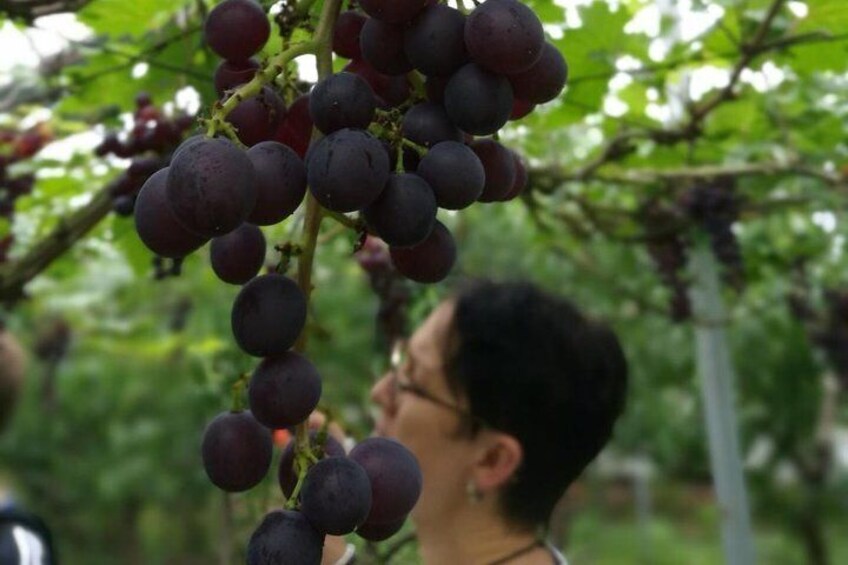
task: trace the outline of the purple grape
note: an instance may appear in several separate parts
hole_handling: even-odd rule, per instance
[[[465,30],[465,42],[472,60],[491,71],[502,75],[519,73],[528,69],[539,59],[545,42],[543,28],[539,19],[531,9],[517,0],[488,0],[471,12],[466,21]]]
[[[465,16],[454,8],[438,4],[426,8],[416,16],[404,34],[404,51],[409,62],[422,73],[429,76],[448,76],[465,63],[468,57],[464,40]]]
[[[360,59],[362,56],[360,46],[360,36],[362,28],[367,18],[354,10],[348,10],[339,14],[334,28],[332,44],[333,50],[337,55],[350,59]]]
[[[445,141],[435,145],[423,158],[417,168],[417,174],[426,180],[434,192],[438,206],[445,209],[458,210],[468,207],[478,199],[482,193],[485,183],[485,169],[477,156],[467,145],[454,141]]]
[[[301,511],[317,531],[332,535],[343,535],[352,532],[364,522],[370,511],[372,499],[371,488],[369,476],[360,464],[345,457],[334,457],[320,461],[310,468],[305,478],[301,493]]]
[[[255,277],[264,264],[266,252],[266,240],[261,230],[256,226],[245,222],[240,227],[226,235],[211,239],[210,251],[211,265],[218,278],[227,283],[241,285]]]
[[[269,87],[264,86],[259,95],[248,98],[239,103],[226,118],[235,128],[240,141],[249,147],[261,142],[271,140],[285,116],[286,112],[285,104],[280,96]]]
[[[383,541],[394,535],[401,530],[406,520],[407,516],[403,516],[402,518],[397,520],[386,523],[374,523],[364,522],[356,531],[357,535],[369,541],[376,542]]]
[[[514,100],[511,85],[505,77],[492,73],[473,63],[469,63],[453,74],[447,85],[444,95],[444,107],[452,122],[463,131],[476,135],[489,135],[495,133],[508,121],[511,114]]]
[[[437,210],[437,203],[432,189],[423,178],[413,174],[392,174],[380,196],[364,210],[366,220],[370,226],[374,228],[379,236],[391,246],[406,247],[420,243],[429,236],[435,222]]]
[[[158,255],[171,258],[182,257],[201,247],[206,241],[206,239],[189,231],[178,222],[167,203],[166,188],[169,168],[164,168],[153,174],[144,184],[134,204],[134,210],[136,229],[140,238],[146,247]]]
[[[301,355],[293,352],[284,353],[268,357],[262,360],[254,372],[250,382],[248,393],[251,410],[258,421],[271,429],[280,429],[299,424],[304,421],[315,408],[320,398],[322,387],[320,375],[314,365]]]
[[[398,271],[408,279],[422,283],[436,283],[446,278],[455,263],[457,254],[455,242],[450,232],[442,223],[437,220],[428,238],[416,246],[403,248],[395,247],[390,248],[390,253],[393,264]]]
[[[244,61],[259,51],[270,37],[270,24],[266,15],[260,4],[252,0],[225,0],[210,10],[205,23],[205,38],[211,49],[222,58],[231,61]]]
[[[302,513],[288,510],[281,510],[268,513],[250,538],[247,549],[246,565],[320,565],[323,552],[324,536],[314,529]]]
[[[286,498],[290,498],[293,492],[297,482],[297,476],[294,467],[296,439],[292,439],[283,451],[280,461],[278,476],[278,480],[282,491]],[[331,436],[327,435],[326,440],[323,446],[323,453],[319,455],[319,460],[330,457],[344,457],[346,454],[343,446],[336,439]],[[310,437],[310,444],[315,450],[317,439],[317,431],[311,431],[309,435]]]
[[[485,184],[483,192],[478,201],[483,202],[493,202],[503,199],[511,190],[515,183],[515,161],[511,152],[497,141],[486,139],[482,139],[473,142],[470,146],[481,162],[485,171]]]
[[[205,470],[212,483],[226,492],[239,492],[247,490],[258,484],[266,475],[271,463],[273,442],[270,431],[257,422],[249,411],[221,413],[208,425],[204,433],[201,450]]]
[[[245,154],[226,138],[203,138],[198,140],[189,140],[176,150],[167,178],[167,199],[176,219],[189,230],[205,237],[212,237],[230,232],[244,222],[252,210],[256,201],[255,174],[252,164]]]
[[[341,72],[330,76],[317,84],[310,95],[309,109],[311,118],[315,125],[322,133],[327,134],[345,128],[366,129],[373,119],[376,105],[375,96],[372,89],[365,79],[353,73]]]
[[[224,95],[226,91],[230,90],[250,81],[255,75],[259,68],[259,64],[256,60],[251,58],[246,61],[238,61],[234,62],[225,60],[218,65],[214,74],[213,80],[216,91],[219,97]]]
[[[407,73],[414,68],[404,53],[404,29],[399,25],[384,22],[370,17],[361,29],[360,44],[363,59],[379,72],[388,75],[398,75]]]
[[[427,0],[360,0],[359,5],[367,14],[379,20],[394,23],[400,23],[409,21],[427,4]]]
[[[361,465],[367,474],[371,483],[372,503],[366,522],[383,524],[401,519],[411,511],[417,501],[421,491],[422,483],[421,471],[416,458],[407,448],[397,441],[380,437],[372,437],[363,441],[352,450],[349,457]]]
[[[231,318],[232,330],[237,343],[248,354],[259,357],[264,357],[283,354],[294,344],[304,327],[306,318],[306,299],[303,293],[293,280],[280,274],[266,274],[253,279],[241,289],[234,302]]]
[[[306,169],[301,158],[290,148],[276,141],[265,141],[254,145],[246,153],[253,165],[256,175],[256,204],[248,219],[252,223],[259,225],[274,225],[291,215],[298,207],[302,201],[306,191]]]
[[[557,48],[550,43],[545,43],[539,60],[527,70],[517,74],[510,75],[508,78],[513,89],[514,96],[530,103],[539,104],[553,100],[560,94],[566,83],[568,74],[568,68],[565,60]]]

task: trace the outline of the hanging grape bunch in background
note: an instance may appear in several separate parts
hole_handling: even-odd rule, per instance
[[[316,367],[302,354],[317,231],[323,215],[364,229],[388,243],[393,266],[406,278],[426,284],[444,280],[456,261],[457,249],[449,229],[437,219],[438,209],[461,210],[477,202],[507,201],[519,196],[527,182],[526,168],[518,155],[491,137],[511,119],[518,119],[559,95],[567,79],[567,66],[557,49],[545,40],[541,23],[532,10],[517,0],[488,0],[467,13],[431,0],[361,0],[343,12],[341,0],[286,2],[279,17],[285,49],[260,65],[256,56],[272,35],[268,16],[254,0],[224,0],[209,13],[205,26],[207,44],[222,59],[213,80],[220,97],[205,123],[206,133],[186,139],[174,152],[169,165],[148,177],[133,206],[137,229],[143,242],[160,257],[181,258],[209,242],[213,270],[222,281],[242,286],[231,311],[234,340],[243,351],[261,359],[248,384],[249,410],[242,410],[240,394],[234,394],[234,408],[211,421],[203,438],[203,461],[211,482],[229,493],[251,489],[267,475],[272,459],[272,430],[297,426],[296,438],[286,449],[278,473],[287,508],[268,514],[250,539],[247,563],[320,563],[324,536],[355,532],[369,540],[383,540],[399,530],[421,491],[421,474],[414,456],[398,442],[382,438],[364,440],[348,454],[323,431],[310,436],[304,422],[320,401],[322,382]],[[304,200],[304,238],[286,248],[299,260],[297,280],[286,276],[286,259],[275,272],[259,275],[267,249],[261,226],[277,225],[296,212]],[[293,59],[308,52],[318,55],[320,79],[309,94],[296,97],[289,66]],[[312,22],[312,5],[321,14],[310,40],[294,40],[296,29]],[[330,45],[338,56],[352,59],[342,72],[333,74],[328,64]],[[362,222],[345,215],[359,212]]]

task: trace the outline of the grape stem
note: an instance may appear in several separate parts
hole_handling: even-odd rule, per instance
[[[243,374],[232,384],[232,402],[231,411],[236,413],[244,410],[244,391],[248,384],[249,378],[247,374]]]
[[[332,74],[332,31],[341,8],[342,0],[326,0],[323,6],[318,26],[312,41],[292,47],[274,58],[269,66],[256,76],[245,88],[254,84],[256,94],[270,73],[269,69],[279,68],[298,55],[311,52],[316,54],[319,81]],[[312,274],[318,237],[323,216],[323,210],[310,192],[306,194],[306,212],[302,231],[301,252],[298,258],[298,268],[297,279],[298,285],[309,303],[312,290]],[[307,421],[296,425],[295,442],[295,466],[298,476],[297,483],[287,504],[288,509],[296,507],[297,499],[311,461],[316,460],[310,445]],[[307,332],[303,330],[294,347],[297,352],[304,352],[307,344]],[[313,138],[321,134],[314,130]]]

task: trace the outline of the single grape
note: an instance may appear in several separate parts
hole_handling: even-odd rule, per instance
[[[360,0],[359,5],[367,14],[379,20],[394,23],[400,23],[409,21],[427,4],[426,0]]]
[[[324,536],[314,529],[302,513],[288,510],[271,511],[251,536],[247,549],[246,565],[320,565],[323,551]]]
[[[334,457],[320,461],[310,468],[305,478],[301,493],[301,511],[317,531],[332,535],[343,535],[352,532],[365,521],[371,507],[371,487],[369,477],[361,465],[346,457]]]
[[[275,141],[266,141],[254,145],[246,153],[253,165],[256,175],[256,204],[248,219],[252,223],[259,225],[274,225],[291,215],[298,207],[302,201],[306,190],[306,169],[301,158],[290,148]]]
[[[440,105],[425,101],[410,108],[403,117],[402,126],[402,132],[404,137],[417,144],[428,148],[440,142],[451,140],[456,141],[462,141],[462,133],[451,121],[444,108]]]
[[[416,458],[407,448],[397,441],[380,437],[372,437],[361,442],[351,451],[349,458],[361,465],[367,474],[371,483],[372,503],[366,522],[383,524],[401,519],[411,511],[417,501],[421,491],[422,483],[421,471]]]
[[[263,359],[254,372],[250,382],[248,393],[251,410],[258,421],[269,428],[278,429],[296,425],[304,421],[315,408],[320,398],[322,387],[321,378],[315,366],[302,355],[289,351]]]
[[[525,71],[511,75],[508,78],[512,86],[515,97],[537,105],[555,99],[561,92],[567,82],[568,68],[566,61],[558,49],[550,43],[545,42],[541,55],[538,61]]]
[[[464,144],[454,141],[445,141],[435,145],[422,159],[416,173],[427,181],[434,193],[439,207],[452,210],[458,210],[468,207],[478,199],[482,193],[486,179],[484,167],[475,153]]]
[[[247,490],[261,482],[270,467],[272,455],[272,437],[270,431],[259,423],[249,411],[220,413],[207,427],[203,436],[201,451],[205,470],[212,483],[226,492],[239,492]]]
[[[239,103],[226,118],[235,128],[240,141],[249,147],[261,142],[269,140],[273,137],[280,123],[284,119],[286,111],[285,105],[281,97],[272,89],[266,86],[261,90],[259,95],[248,98]]]
[[[261,230],[253,224],[244,223],[240,227],[226,235],[211,239],[210,251],[211,265],[218,278],[227,283],[241,285],[247,282],[257,275],[264,263],[266,251],[266,240]]]
[[[153,174],[143,185],[134,205],[134,211],[136,227],[139,236],[145,246],[157,255],[171,258],[182,257],[201,247],[206,241],[206,239],[189,231],[179,223],[167,204],[166,189],[169,168],[164,168]]]
[[[307,175],[309,187],[314,197],[327,209],[339,212],[350,212],[363,208],[375,200],[382,191],[389,176],[389,159],[381,142],[363,130],[342,129],[327,136],[312,148],[307,157]]]
[[[406,73],[412,70],[413,66],[407,58],[404,51],[404,30],[401,26],[384,22],[370,17],[362,28],[360,39],[360,46],[363,58],[376,70],[387,75],[398,75]]]
[[[453,123],[463,131],[476,135],[489,135],[498,131],[508,120],[511,114],[514,100],[511,85],[505,77],[490,72],[473,63],[464,66],[453,74],[447,85],[444,95],[444,104],[447,114]]]
[[[309,110],[309,94],[297,98],[289,108],[273,136],[273,140],[283,144],[294,150],[301,158],[305,158],[311,140],[313,125]]]
[[[297,482],[297,476],[294,468],[296,439],[292,439],[286,447],[281,455],[278,478],[281,489],[286,498],[291,497]],[[322,454],[318,454],[319,460],[330,457],[344,457],[346,454],[343,446],[336,439],[331,436],[327,435],[326,440],[323,446]],[[311,431],[309,435],[310,437],[310,444],[313,448],[313,452],[317,447],[317,431]]]
[[[160,157],[146,157],[133,159],[127,170],[127,176],[145,180],[153,174],[165,166],[165,162]]]
[[[302,292],[293,280],[280,274],[266,274],[253,279],[243,287],[235,299],[231,316],[231,323],[234,336],[241,349],[253,356],[264,357],[283,354],[294,344],[303,329],[306,318],[306,300]]]
[[[379,236],[391,246],[406,247],[416,245],[428,237],[436,220],[437,204],[433,190],[421,176],[413,174],[392,174],[380,196],[364,210],[365,218],[369,225],[374,228]]]
[[[440,4],[426,8],[416,16],[404,34],[404,51],[409,62],[422,73],[429,76],[448,76],[465,63],[468,58],[464,40],[465,17],[459,10]]]
[[[245,61],[229,61],[225,60],[221,61],[215,71],[213,80],[216,91],[219,97],[223,96],[225,92],[249,81],[253,78],[259,68],[259,63],[252,58]]]
[[[266,15],[260,4],[253,0],[225,0],[210,10],[205,23],[205,38],[211,49],[222,58],[232,61],[244,61],[260,50],[270,36],[270,24]]]
[[[356,531],[357,535],[369,541],[376,542],[386,540],[401,530],[408,516],[404,516],[397,520],[386,523],[374,523],[364,522]]]
[[[353,73],[341,72],[328,77],[317,84],[310,95],[309,109],[311,117],[316,127],[325,135],[344,128],[366,129],[373,119],[376,105],[375,96],[372,89],[365,79]]]
[[[514,186],[516,173],[515,168],[515,163],[512,153],[508,149],[498,142],[490,139],[482,139],[473,142],[470,146],[481,162],[485,171],[485,184],[483,192],[479,199],[480,202],[491,202],[500,200],[506,196]]]
[[[360,46],[360,38],[361,30],[367,18],[354,10],[348,10],[340,13],[337,19],[334,29],[332,42],[333,50],[337,55],[350,59],[360,59],[362,56]]]
[[[493,72],[504,75],[517,73],[527,70],[539,59],[545,42],[543,28],[539,19],[531,9],[518,0],[488,0],[481,5],[475,8],[467,18],[465,28],[465,42],[472,60]]]
[[[191,231],[206,237],[212,237],[230,232],[244,222],[252,210],[256,201],[255,174],[252,164],[245,154],[227,139],[219,138],[214,139],[206,138],[193,141],[191,137],[174,154],[167,179],[167,201],[177,220]]]
[[[121,195],[113,201],[113,210],[118,216],[125,217],[133,216],[136,199],[136,196],[132,195]],[[4,217],[10,217],[13,209],[12,207],[6,207],[0,206],[0,211],[5,213],[0,215]]]

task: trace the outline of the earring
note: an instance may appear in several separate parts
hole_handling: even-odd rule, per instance
[[[483,493],[479,489],[476,484],[473,480],[469,480],[466,485],[466,493],[469,499],[473,503],[478,503],[482,501],[483,497]]]

